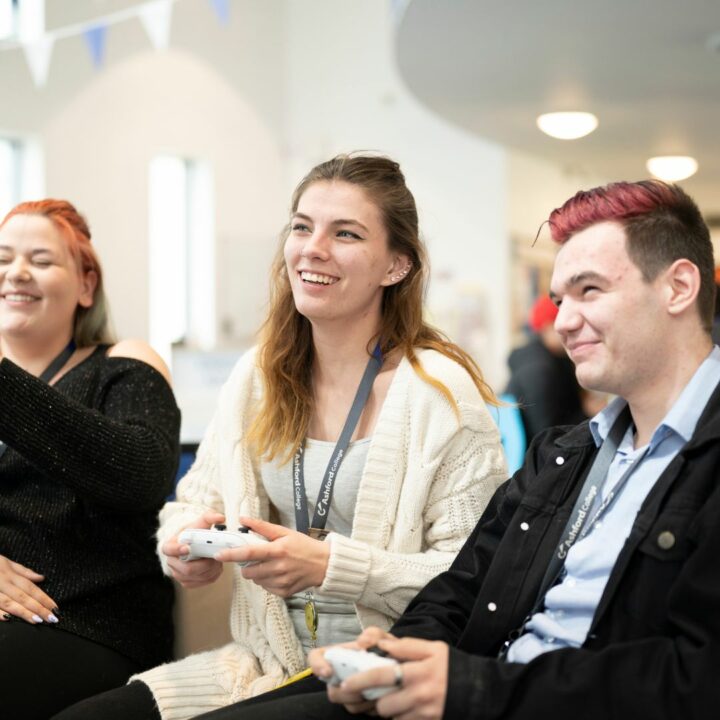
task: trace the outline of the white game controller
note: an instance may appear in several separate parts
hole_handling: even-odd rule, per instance
[[[325,651],[324,657],[332,667],[334,672],[333,676],[324,680],[330,684],[337,685],[353,675],[378,667],[399,665],[397,660],[371,652],[340,647],[332,647]],[[387,686],[379,686],[365,689],[361,693],[366,700],[376,700],[383,696],[399,689],[395,684]]]
[[[214,558],[216,554],[222,550],[262,544],[269,542],[266,538],[251,531],[247,528],[241,528],[237,531],[226,530],[224,525],[215,525],[209,529],[187,528],[181,532],[178,538],[179,543],[189,545],[190,551],[182,560],[190,561],[200,558]],[[251,564],[251,560],[247,562],[237,562],[242,567]]]

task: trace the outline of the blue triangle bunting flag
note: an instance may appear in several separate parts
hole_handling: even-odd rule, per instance
[[[210,0],[216,15],[221,23],[221,24],[225,25],[229,23],[230,15],[229,0]]]
[[[105,43],[107,27],[104,25],[96,25],[84,31],[84,36],[90,52],[94,67],[98,68],[102,66],[104,59]]]

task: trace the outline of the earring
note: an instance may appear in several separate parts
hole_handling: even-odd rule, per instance
[[[400,280],[406,276],[410,272],[411,266],[409,263],[405,268],[390,278],[391,282],[396,282]]]

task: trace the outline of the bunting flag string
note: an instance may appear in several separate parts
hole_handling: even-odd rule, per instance
[[[180,0],[149,0],[89,21],[46,31],[40,27],[33,35],[9,40],[0,40],[0,51],[22,49],[33,80],[37,88],[46,85],[54,45],[58,40],[78,36],[84,37],[94,68],[101,68],[104,62],[107,33],[109,27],[138,17],[154,49],[163,50],[169,46],[172,11],[173,5]],[[208,0],[219,22],[223,25],[227,25],[230,18],[229,0]]]

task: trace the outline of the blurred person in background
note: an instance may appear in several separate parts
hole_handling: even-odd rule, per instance
[[[533,336],[527,344],[512,351],[508,361],[511,372],[511,377],[506,390],[518,403],[526,435],[527,445],[541,430],[558,425],[576,424],[588,417],[584,411],[581,389],[576,379],[574,366],[563,347],[560,337],[553,326],[559,310],[548,295],[542,295],[533,304],[528,319],[528,324]]]

